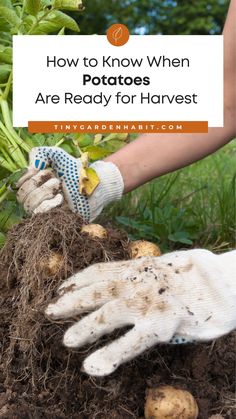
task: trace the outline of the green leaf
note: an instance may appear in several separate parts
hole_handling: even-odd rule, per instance
[[[35,16],[31,15],[27,15],[24,20],[24,24],[25,32],[27,32],[31,29],[33,25],[37,25],[37,18]]]
[[[21,221],[24,214],[24,212],[23,208],[16,200],[15,192],[11,194],[7,196],[9,197],[1,204],[0,209],[0,231],[4,233],[6,232],[13,227],[13,226]]]
[[[15,27],[17,27],[20,25],[21,21],[19,17],[18,16],[15,11],[7,7],[0,7],[0,16],[7,22],[11,25]]]
[[[82,0],[53,0],[53,2],[52,4],[54,8],[63,10],[74,11],[80,11],[84,9],[83,3]]]
[[[8,23],[0,16],[0,31],[2,36],[3,36],[10,32],[10,28]]]
[[[154,234],[159,236],[163,238],[167,236],[168,235],[168,231],[166,223],[159,223],[155,223],[154,228],[154,232],[153,232]]]
[[[93,160],[93,161],[102,159],[106,157],[110,154],[110,152],[100,147],[96,146],[89,146],[85,148],[84,147],[83,151],[88,152],[89,158],[89,159]]]
[[[36,147],[45,146],[46,140],[45,136],[42,134],[34,134],[34,135],[30,137],[28,136],[25,140],[26,143],[32,147]]]
[[[11,0],[0,0],[0,7],[5,7],[11,9],[13,9],[13,6]]]
[[[80,31],[78,26],[75,20],[69,16],[68,16],[62,12],[58,11],[53,11],[48,15],[47,19],[40,21],[37,27],[30,33],[35,34],[47,34],[55,32],[57,32],[63,28],[63,27],[69,29],[73,31],[78,32]]]
[[[95,145],[99,144],[102,140],[103,139],[103,135],[101,134],[96,134],[94,137],[94,145]]]
[[[58,33],[58,35],[65,35],[65,27],[63,27]]]
[[[53,22],[44,20],[44,21],[39,22],[38,26],[33,30],[31,32],[32,35],[43,35],[52,33],[57,32],[61,29],[60,25],[57,24]]]
[[[9,174],[9,172],[1,166],[0,167],[0,190],[1,188],[1,182],[3,179],[5,184],[5,179]]]
[[[0,217],[0,229],[4,232],[5,232],[12,228],[13,226],[21,221],[21,217],[18,216],[12,209],[8,208],[4,210],[1,210]]]
[[[93,144],[93,137],[89,134],[75,134],[73,137],[73,143],[81,148],[83,148]]]
[[[0,16],[0,23],[1,39],[1,44],[7,47],[11,45],[12,43],[12,36],[9,32],[9,26]],[[4,32],[3,28],[2,30],[2,25],[3,21],[5,26],[6,24],[7,28],[7,32]]]
[[[106,143],[106,149],[110,151],[110,153],[113,152],[117,151],[122,148],[125,144],[124,141],[118,140],[108,140],[110,141]]]
[[[72,142],[71,144],[68,143],[64,143],[59,147],[61,148],[67,152],[68,153],[72,155],[74,155],[75,151],[75,147]]]
[[[61,136],[61,134],[59,135],[55,135],[45,139],[45,145],[50,146],[56,146],[59,141],[63,138],[63,133]],[[64,142],[66,141],[65,139]]]
[[[179,231],[172,234],[169,234],[168,237],[169,240],[175,242],[179,242],[184,244],[191,245],[193,244],[192,239],[191,241],[188,237],[188,233],[184,231]]]
[[[41,0],[41,3],[43,7],[47,7],[51,6],[51,0]]]
[[[115,219],[120,223],[127,227],[131,228],[140,232],[140,234],[141,236],[141,233],[145,233],[146,235],[151,234],[149,235],[153,236],[153,232],[152,227],[151,227],[147,224],[134,220],[128,217],[122,217],[120,216]]]
[[[7,81],[12,68],[12,66],[8,64],[1,64],[0,67],[0,83],[3,83]]]
[[[41,1],[39,0],[25,0],[25,8],[26,12],[30,14],[31,15],[36,16],[38,13],[40,9]]]
[[[80,31],[77,23],[73,18],[64,13],[60,11],[53,11],[49,16],[50,20],[59,25],[61,28],[64,27],[76,32],[78,32]]]
[[[107,135],[103,140],[103,142],[108,142],[112,140],[126,141],[128,137],[128,134],[126,133],[114,133]]]
[[[16,185],[20,178],[27,172],[27,168],[22,169],[18,170],[10,175],[7,180],[6,185],[11,187],[11,189],[16,190],[18,190],[17,189]]]
[[[179,242],[187,245],[192,245],[193,243],[193,241],[189,239],[185,238],[183,238],[179,240]]]
[[[8,47],[0,47],[0,62],[8,64],[12,64],[12,48]]]

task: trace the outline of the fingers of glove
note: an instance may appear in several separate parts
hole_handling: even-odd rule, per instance
[[[36,147],[32,148],[29,154],[29,166],[39,170],[47,169],[45,168],[50,165],[51,161],[50,156],[52,152],[53,147]]]
[[[79,193],[79,182],[81,163],[62,149],[55,147],[41,147],[35,148],[30,152],[30,161],[32,166],[39,170],[43,170],[46,166],[51,165],[51,166],[59,178],[62,178],[63,182],[63,192],[71,210],[80,214],[84,219],[89,221],[90,217],[90,208],[87,197],[84,196]]]
[[[49,180],[53,178],[54,178],[54,176],[52,172],[48,170],[44,170],[39,172],[38,172],[29,178],[24,181],[21,185],[22,185],[19,189],[17,193],[17,198],[19,202],[23,204],[27,198],[30,194],[32,192],[38,188]]]
[[[57,163],[58,153],[60,157],[62,153],[69,156],[70,155],[61,149],[56,147],[34,147],[36,148],[32,148],[29,154],[29,165],[34,168],[38,170],[44,170],[47,166],[51,165],[53,167],[55,163],[56,161]]]
[[[63,203],[64,199],[62,194],[57,194],[54,198],[47,200],[43,201],[33,212],[34,214],[47,212],[48,211],[59,206]]]
[[[52,178],[42,185],[36,189],[31,192],[27,197],[24,202],[24,207],[27,212],[32,213],[43,201],[51,199],[55,197],[58,193],[60,189],[60,181],[56,178]]]
[[[77,167],[77,160],[72,156],[62,149],[58,147],[36,147],[31,150],[29,155],[30,161],[30,165],[39,170],[44,170],[49,164],[53,168],[59,177],[73,173]]]
[[[120,282],[118,283],[114,281],[108,284],[107,281],[102,281],[102,282],[85,287],[79,290],[75,290],[68,292],[63,295],[54,303],[50,304],[46,310],[46,315],[53,319],[56,319],[72,317],[79,314],[89,310],[95,309],[108,302],[115,299],[119,296],[129,293],[130,283]],[[126,310],[127,312],[127,305]]]
[[[86,358],[83,364],[83,368],[86,373],[97,376],[104,376],[112,373],[120,365],[134,358],[146,350],[150,348],[159,342],[169,342],[178,327],[179,319],[173,318],[173,316],[167,316],[163,313],[161,313],[155,318],[147,318],[144,322],[140,321],[139,325],[135,327],[123,336],[90,355],[90,356]]]
[[[114,300],[107,303],[98,310],[88,315],[74,325],[65,333],[63,341],[64,345],[71,348],[75,348],[80,347],[88,343],[94,342],[104,335],[110,333],[116,329],[125,326],[129,324],[133,324],[126,307],[126,311],[123,303],[119,300]]]
[[[30,168],[28,168],[27,172],[20,178],[16,184],[16,187],[19,188],[28,180],[30,179],[38,173],[38,170],[32,167]]]
[[[76,159],[60,148],[54,147],[39,147],[31,150],[30,155],[30,164],[37,169],[41,170],[50,165],[53,169],[59,178],[62,178],[63,192],[69,206],[71,210],[80,214],[86,221],[90,221],[90,206],[87,198],[79,193],[79,181],[81,164],[79,160]]]
[[[88,357],[85,360],[83,364],[83,370],[88,374],[96,376],[103,376],[108,375],[115,371],[119,365],[132,359],[154,345],[158,342],[158,338],[147,328],[143,329],[135,327],[133,329],[120,338],[114,341],[110,344],[93,353]]]
[[[79,189],[79,176],[80,174],[78,168],[75,168],[73,172],[69,171],[66,175],[62,175],[63,172],[57,174],[60,176],[64,176],[62,180],[62,187],[64,195],[69,207],[72,211],[80,214],[85,221],[90,221],[90,207],[89,202],[87,197],[80,194]]]
[[[68,279],[60,286],[58,290],[58,294],[61,295],[68,291],[77,290],[90,285],[98,283],[102,281],[110,281],[114,280],[118,281],[123,278],[126,271],[127,262],[131,262],[129,261],[125,262],[111,262],[101,263],[95,264],[87,268],[82,271],[77,273]]]

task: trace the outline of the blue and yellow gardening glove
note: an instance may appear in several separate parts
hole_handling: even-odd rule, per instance
[[[18,183],[18,189],[17,197],[19,202],[23,204],[25,211],[31,214],[45,212],[62,204],[64,198],[72,211],[80,214],[84,220],[89,222],[95,219],[102,211],[106,205],[121,198],[123,192],[124,186],[123,180],[119,170],[113,163],[100,161],[95,162],[88,167],[94,171],[98,178],[98,184],[93,192],[89,197],[80,192],[80,181],[83,170],[83,165],[81,159],[76,159],[60,148],[54,147],[38,147],[31,150],[29,158],[29,165],[28,172],[22,177]],[[54,171],[46,169],[50,166]]]

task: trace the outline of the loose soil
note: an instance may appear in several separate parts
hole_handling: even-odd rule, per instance
[[[56,209],[47,214],[37,215],[13,228],[8,237],[8,242],[0,254],[0,396],[0,418],[13,419],[58,419],[62,418],[77,419],[142,419],[144,412],[145,392],[147,388],[165,384],[189,390],[197,400],[200,412],[199,419],[207,419],[212,415],[221,414],[224,419],[236,419],[235,394],[235,351],[236,337],[234,333],[210,343],[178,346],[162,345],[149,350],[135,360],[122,366],[109,377],[101,378],[89,377],[81,371],[82,362],[87,355],[101,346],[111,338],[105,337],[91,347],[84,347],[77,351],[71,351],[62,346],[63,333],[72,322],[50,322],[44,315],[44,309],[54,296],[59,284],[71,274],[92,264],[101,261],[128,259],[128,239],[124,233],[108,228],[108,239],[104,240],[94,239],[80,232],[82,223],[81,218],[66,209]],[[63,257],[63,263],[53,277],[46,274],[42,263],[54,252],[59,252]],[[124,330],[112,335],[112,339],[117,338]]]

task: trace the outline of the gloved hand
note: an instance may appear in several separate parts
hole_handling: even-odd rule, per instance
[[[233,330],[236,326],[236,250],[220,255],[216,255],[206,250],[196,249],[194,250],[173,252],[159,257],[145,257],[135,260],[128,261],[96,264],[74,275],[59,288],[60,298],[46,308],[46,315],[52,319],[65,319],[90,310],[94,311],[68,329],[64,336],[64,344],[71,348],[78,348],[87,343],[94,342],[102,336],[124,326],[133,326],[133,328],[120,338],[96,351],[85,359],[83,367],[88,374],[102,376],[110,374],[121,364],[133,358],[157,343],[182,343],[196,341],[207,341],[221,336]]]
[[[113,163],[108,162],[98,161],[90,165],[96,172],[99,178],[100,182],[92,195],[88,198],[80,194],[79,189],[79,179],[81,168],[81,160],[73,157],[60,148],[54,147],[40,147],[32,149],[29,156],[30,160],[29,168],[27,174],[22,177],[18,183],[19,190],[17,195],[18,201],[22,203],[26,211],[30,213],[44,212],[61,204],[64,199],[60,191],[62,189],[66,200],[71,210],[78,213],[87,221],[92,221],[100,214],[105,205],[113,201],[120,199],[122,195],[124,187],[123,180],[119,170]],[[45,170],[47,166],[51,166],[57,178],[49,170]]]

